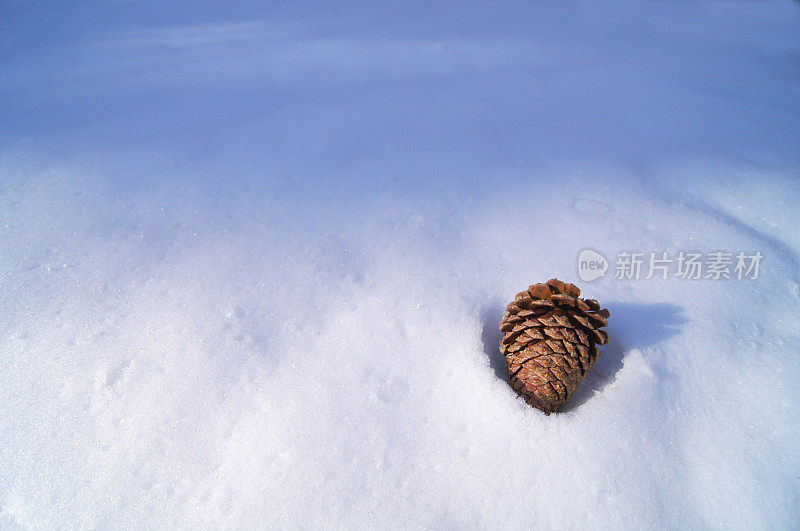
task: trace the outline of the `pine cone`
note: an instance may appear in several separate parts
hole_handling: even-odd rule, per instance
[[[608,334],[599,328],[606,326],[610,311],[601,308],[596,299],[579,299],[580,289],[573,284],[551,279],[545,284],[534,284],[526,291],[520,292],[509,305],[500,323],[500,330],[505,333],[499,348],[506,358],[510,386],[530,404],[548,414],[557,410],[568,401],[579,384],[584,378],[599,356],[598,344],[607,344]]]

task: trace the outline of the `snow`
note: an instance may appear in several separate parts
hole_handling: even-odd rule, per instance
[[[796,528],[800,520],[800,312],[800,76],[800,5],[795,2],[621,2],[450,6],[405,5],[184,6],[131,2],[75,7],[9,2],[0,7],[0,517],[3,527],[285,527]],[[501,309],[519,289],[555,276],[575,283],[611,310],[609,345],[565,412],[547,416],[525,405],[507,385],[497,347]],[[758,280],[615,280],[613,262],[604,278],[578,282],[576,257],[588,247],[612,260],[620,252],[759,251],[765,256]]]

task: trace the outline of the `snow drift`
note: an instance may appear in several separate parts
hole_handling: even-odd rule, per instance
[[[798,4],[790,2],[576,3],[553,6],[266,8],[198,6],[186,11],[143,3],[87,8],[4,5],[0,72],[0,519],[6,527],[366,526],[601,528],[674,527],[792,528],[797,526],[800,501],[799,281],[800,119]],[[611,342],[567,411],[547,417],[518,400],[504,379],[497,326],[504,304],[520,289],[555,276],[572,281],[611,310]],[[612,270],[591,284],[577,281],[577,256],[589,247],[612,259],[618,252],[761,251],[765,260],[758,280],[615,280]]]

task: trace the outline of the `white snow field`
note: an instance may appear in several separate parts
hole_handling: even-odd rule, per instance
[[[381,528],[796,529],[800,524],[800,5],[796,1],[451,3],[234,5],[133,2],[39,4],[13,0],[0,3],[0,526],[11,528]],[[547,416],[523,403],[507,384],[496,323],[515,292],[552,277],[574,282],[610,309],[610,344],[566,411]],[[648,253],[681,252],[763,254],[758,278],[689,279],[646,277]],[[609,260],[607,275],[590,283],[578,279],[578,253],[589,247]],[[647,253],[640,279],[616,279],[616,258],[620,252]]]

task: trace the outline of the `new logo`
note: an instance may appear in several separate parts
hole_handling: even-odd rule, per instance
[[[578,262],[578,271],[580,279],[585,282],[592,281],[605,275],[608,268],[608,261],[602,255],[595,251],[589,249],[585,249],[579,253]]]

